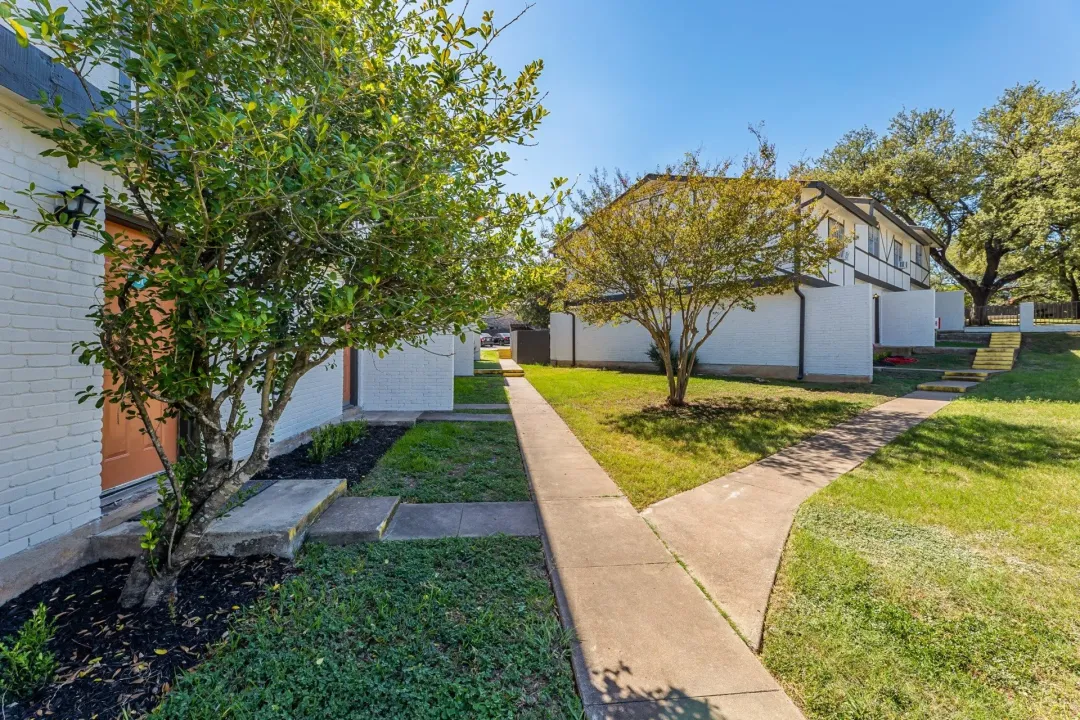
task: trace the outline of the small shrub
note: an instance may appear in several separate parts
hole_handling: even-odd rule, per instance
[[[323,463],[364,436],[367,431],[367,423],[363,421],[348,421],[319,428],[312,435],[312,439],[307,451],[308,460],[318,463]]]
[[[661,353],[655,343],[651,343],[647,355],[650,361],[654,363],[660,373],[666,375],[666,371]],[[673,373],[677,373],[679,360],[679,355],[673,344],[670,347],[670,360]],[[691,375],[693,372],[693,368],[691,368]]]
[[[58,665],[53,653],[47,650],[46,646],[55,633],[55,620],[48,617],[45,605],[41,603],[34,611],[31,617],[20,629],[14,639],[7,637],[0,644],[0,693],[10,693],[18,698],[28,697],[51,681]]]

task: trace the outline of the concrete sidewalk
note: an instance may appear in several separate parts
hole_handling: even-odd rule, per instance
[[[541,528],[563,621],[576,632],[572,664],[588,717],[592,720],[622,718],[723,718],[727,720],[794,720],[804,717],[729,625],[552,408],[524,378],[508,378],[511,405],[528,475],[536,498]]]
[[[654,504],[641,513],[719,606],[728,615],[753,649],[760,650],[766,609],[785,544],[798,506],[810,495],[857,466],[909,428],[915,426],[956,398],[955,394],[918,392],[882,404],[846,422],[728,475]]]

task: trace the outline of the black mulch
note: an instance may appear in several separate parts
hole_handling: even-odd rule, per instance
[[[268,468],[257,476],[255,480],[274,479],[340,478],[347,480],[350,487],[359,483],[374,467],[377,462],[409,428],[398,425],[369,426],[367,433],[355,443],[322,464],[311,462],[306,458],[307,444],[289,453],[272,459]]]
[[[49,616],[56,619],[57,631],[49,646],[60,664],[55,681],[27,702],[6,705],[0,712],[4,718],[118,718],[125,710],[135,718],[153,709],[181,672],[201,662],[210,646],[226,636],[230,616],[294,573],[291,562],[278,558],[207,558],[192,564],[178,581],[178,600],[172,608],[164,601],[154,608],[125,611],[119,607],[119,598],[131,561],[105,561],[76,570],[64,577],[37,585],[0,608],[0,637],[14,634],[39,603],[45,602]]]

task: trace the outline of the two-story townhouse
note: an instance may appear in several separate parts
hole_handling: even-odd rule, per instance
[[[842,252],[821,271],[820,279],[831,285],[871,284],[877,293],[929,289],[929,248],[941,243],[930,229],[908,224],[881,203],[871,198],[845,196],[823,182],[810,182],[803,194],[803,200],[814,202],[818,213],[827,217],[818,230],[824,238],[829,235],[843,238],[848,241]]]

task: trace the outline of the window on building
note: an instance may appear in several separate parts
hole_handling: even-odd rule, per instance
[[[925,263],[923,255],[923,247],[917,244],[915,247],[915,264],[921,267],[925,267]]]
[[[830,217],[828,220],[828,235],[830,238],[841,239],[845,238],[845,227],[843,222],[835,220],[836,219]]]
[[[875,257],[880,257],[880,232],[878,228],[872,227],[868,227],[868,253]]]
[[[892,247],[893,263],[897,266],[902,265],[904,259],[903,254],[903,245],[894,237],[892,241]]]

